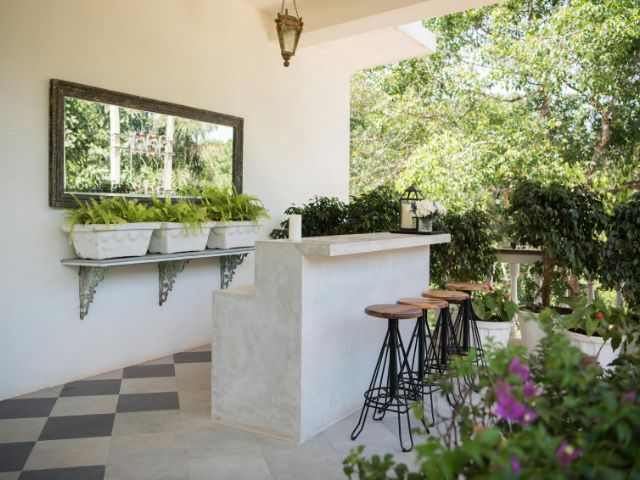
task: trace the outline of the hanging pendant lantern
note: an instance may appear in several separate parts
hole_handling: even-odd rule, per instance
[[[402,195],[399,200],[400,204],[400,231],[409,233],[418,231],[418,221],[415,216],[416,206],[416,202],[423,200],[425,199],[421,191],[417,189],[414,185],[411,185]]]
[[[296,15],[289,15],[288,9],[285,8],[283,0],[281,10],[278,14],[275,20],[278,37],[282,56],[284,60],[284,66],[288,68],[290,58],[295,55],[299,39],[303,29],[303,22],[297,11],[297,6],[295,0],[293,2]]]

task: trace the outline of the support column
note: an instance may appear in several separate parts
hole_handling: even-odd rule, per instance
[[[172,191],[172,168],[173,148],[173,144],[175,121],[175,117],[167,114],[166,123],[166,144],[164,156],[163,183],[163,188],[165,193]]]
[[[109,105],[110,133],[110,180],[112,185],[119,185],[121,181],[121,161],[120,138],[120,123],[119,106],[115,105]]]
[[[511,300],[517,304],[519,304],[518,291],[518,280],[520,272],[520,263],[509,263],[510,284],[511,290]]]

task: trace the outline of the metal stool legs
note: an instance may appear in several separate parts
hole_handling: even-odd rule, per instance
[[[439,390],[439,387],[430,380],[429,376],[435,369],[433,363],[429,361],[429,355],[436,349],[433,337],[428,322],[428,310],[423,310],[423,314],[416,322],[407,351],[407,356],[411,369],[406,375],[411,375],[420,391],[420,396],[419,400],[423,402],[423,413],[422,424],[429,433],[429,427],[433,427],[435,420],[435,415],[433,403],[433,393]],[[430,423],[425,422],[424,407],[425,399],[428,394],[428,398],[431,417]]]
[[[455,326],[452,320],[449,307],[441,309],[434,332],[434,343],[435,349],[429,353],[427,360],[440,374],[444,374],[448,368],[450,363],[450,355],[462,356],[463,352]],[[452,406],[456,406],[455,395],[446,394],[447,402]],[[459,380],[457,381],[458,398],[462,398],[462,390]],[[452,388],[456,388],[452,379]]]
[[[414,380],[412,375],[407,375],[408,383],[400,380],[410,369],[407,360],[407,353],[405,349],[399,332],[397,319],[389,319],[387,331],[370,384],[364,395],[365,399],[358,422],[351,435],[351,439],[355,440],[362,431],[370,408],[374,408],[374,417],[379,414],[381,419],[387,411],[397,414],[399,438],[402,451],[407,452],[413,448],[413,442],[410,417],[411,413],[409,402],[418,397],[420,391]],[[405,415],[409,439],[408,446],[405,446],[402,429],[402,415]]]

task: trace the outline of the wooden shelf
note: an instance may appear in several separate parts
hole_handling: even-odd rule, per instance
[[[225,290],[230,284],[237,268],[249,253],[255,252],[255,246],[230,249],[214,249],[195,252],[189,252],[170,254],[150,254],[138,257],[128,257],[99,260],[93,260],[77,258],[68,258],[60,260],[63,265],[73,267],[78,267],[79,281],[79,299],[80,319],[84,319],[94,296],[97,285],[102,281],[108,268],[144,264],[158,264],[159,274],[159,306],[167,300],[168,294],[172,289],[178,273],[182,272],[189,261],[207,258],[220,258],[220,288]]]

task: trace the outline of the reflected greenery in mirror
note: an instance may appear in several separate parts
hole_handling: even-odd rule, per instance
[[[73,196],[85,201],[97,195],[119,195],[139,198],[146,203],[152,195],[176,197],[186,196],[209,185],[242,191],[242,146],[243,122],[240,118],[72,83],[51,80],[51,127],[50,206],[74,206]]]

